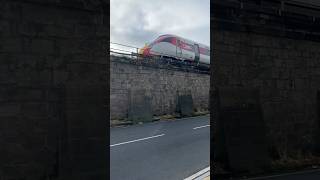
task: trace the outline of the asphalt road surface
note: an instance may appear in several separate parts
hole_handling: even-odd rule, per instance
[[[181,180],[209,166],[210,158],[210,133],[209,116],[200,116],[198,117],[187,118],[171,121],[162,121],[131,126],[112,128],[110,130],[110,180]]]

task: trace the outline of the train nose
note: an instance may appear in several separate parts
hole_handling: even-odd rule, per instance
[[[145,47],[144,47],[139,50],[139,54],[141,54],[142,55],[144,51]]]
[[[143,55],[144,56],[149,56],[150,54],[150,50],[151,48],[147,46],[143,47],[141,50],[140,48],[139,54]]]

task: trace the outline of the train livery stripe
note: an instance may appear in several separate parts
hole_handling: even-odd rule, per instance
[[[166,42],[174,45],[177,46],[177,39],[176,37],[168,36],[165,35],[160,37],[155,41],[155,45],[157,43],[163,42]],[[192,52],[196,52],[194,50],[194,45],[192,44],[190,44],[180,40],[179,42],[180,42],[178,46],[179,47],[182,49]],[[208,55],[209,57],[210,53],[210,50],[207,49],[202,47],[199,47],[199,50],[200,54],[204,55]]]
[[[210,56],[210,51],[207,49],[200,47],[199,48],[200,54],[201,54],[205,55]]]

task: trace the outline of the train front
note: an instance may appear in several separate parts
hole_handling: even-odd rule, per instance
[[[139,50],[139,54],[145,57],[150,57],[151,55],[150,51],[151,49],[151,48],[147,43],[144,47]]]

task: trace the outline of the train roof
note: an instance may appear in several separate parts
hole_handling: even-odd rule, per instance
[[[189,39],[183,38],[183,37],[171,34],[165,34],[158,36],[158,38],[163,36],[167,36],[176,37],[180,39],[187,40],[185,41],[189,41],[199,44],[201,46],[203,46],[209,49],[210,49],[210,46],[200,43],[194,41]]]

